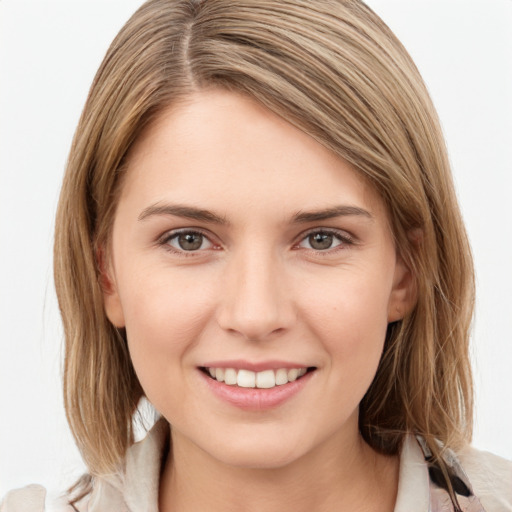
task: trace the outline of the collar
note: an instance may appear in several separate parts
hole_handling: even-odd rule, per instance
[[[158,512],[158,501],[159,485],[162,459],[169,439],[169,424],[164,418],[160,418],[151,429],[144,439],[132,445],[127,451],[123,471],[117,474],[105,476],[95,480],[88,507],[88,512],[102,512],[106,510],[114,510],[118,512]]]
[[[409,512],[413,510],[424,512],[430,512],[430,496],[428,468],[421,448],[414,435],[407,435],[404,440],[401,450],[399,468],[399,480],[397,497],[394,512]]]

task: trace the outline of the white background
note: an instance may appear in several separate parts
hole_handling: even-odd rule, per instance
[[[84,469],[67,428],[61,400],[61,330],[52,279],[51,260],[53,219],[61,180],[71,139],[92,78],[112,38],[141,2],[137,0],[79,0],[47,1],[0,0],[0,411],[0,496],[11,488],[38,481],[52,490],[63,490]],[[473,340],[477,405],[474,445],[512,459],[512,52],[512,0],[368,0],[368,4],[381,15],[410,51],[429,87],[445,130],[457,187],[474,252],[478,284],[478,301]]]

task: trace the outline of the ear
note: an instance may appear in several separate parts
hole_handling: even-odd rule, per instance
[[[417,299],[417,290],[416,281],[410,270],[403,260],[401,256],[397,254],[397,258],[393,280],[393,287],[390,296],[388,306],[388,323],[402,320],[415,306]]]
[[[99,270],[99,277],[100,285],[102,289],[105,312],[108,318],[113,325],[118,328],[125,327],[124,315],[117,287],[115,276],[111,262],[109,258],[107,258],[104,247],[99,247],[96,252],[96,257]]]

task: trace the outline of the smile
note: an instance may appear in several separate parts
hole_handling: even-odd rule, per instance
[[[297,365],[291,365],[287,367],[280,363],[274,365],[270,362],[255,364],[231,361],[227,364],[211,363],[197,368],[207,389],[223,402],[240,409],[259,413],[280,406],[301,392],[315,376],[317,368]]]
[[[303,367],[299,368],[280,368],[275,370],[271,369],[257,372],[245,369],[202,367],[202,371],[208,374],[210,377],[218,382],[222,382],[228,385],[244,388],[250,388],[269,389],[287,384],[301,378],[309,371],[315,370],[312,368]]]

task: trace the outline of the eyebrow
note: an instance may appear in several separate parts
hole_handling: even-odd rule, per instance
[[[154,216],[170,215],[205,222],[222,225],[230,225],[225,217],[220,216],[208,210],[198,208],[190,206],[157,203],[144,209],[138,217],[138,221],[143,221],[149,217]],[[365,209],[354,206],[341,205],[319,210],[309,211],[298,211],[292,218],[291,224],[301,224],[325,220],[343,216],[361,216],[373,220],[373,215]]]
[[[362,208],[354,206],[340,205],[342,206],[336,206],[320,210],[312,211],[300,211],[295,214],[293,218],[293,223],[299,223],[299,224],[325,220],[338,217],[347,216],[362,216],[372,220],[374,219],[373,215],[368,211]]]
[[[157,203],[146,208],[142,211],[138,217],[138,221],[142,221],[151,216],[171,215],[198,221],[216,224],[225,225],[229,224],[224,217],[217,215],[210,211],[190,206],[166,204]]]

